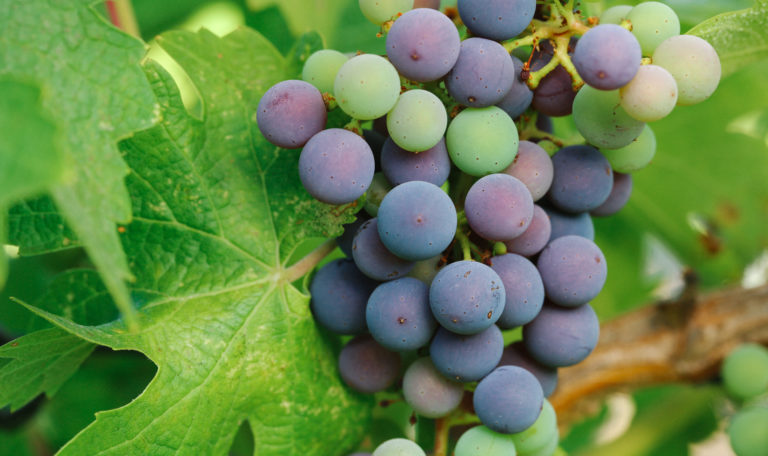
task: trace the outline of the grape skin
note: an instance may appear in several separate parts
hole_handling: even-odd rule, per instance
[[[718,86],[722,73],[721,64],[717,52],[707,41],[695,36],[685,35],[678,35],[670,38],[662,42],[653,53],[653,60],[654,64],[664,68],[674,77],[679,93],[677,104],[683,106],[696,104],[708,99]]]
[[[596,208],[605,202],[610,194],[613,184],[613,175],[611,167],[607,159],[595,148],[588,146],[568,146],[558,151],[552,158],[554,176],[548,195],[549,200],[558,208],[564,211],[574,213],[586,212]]]
[[[632,33],[617,25],[609,24],[603,24],[587,31],[578,42],[572,58],[573,64],[586,83],[593,87],[603,90],[612,90],[621,88],[631,81],[640,67],[642,57],[639,43]]]
[[[580,306],[594,299],[602,289],[605,283],[607,275],[607,268],[604,255],[595,243],[583,237],[570,235],[561,237],[549,243],[540,254],[537,264],[544,286],[547,298],[554,303],[562,306],[573,307]]]
[[[417,279],[406,277],[379,285],[371,294],[365,309],[365,318],[369,331],[376,341],[384,347],[390,350],[397,351],[415,350],[428,344],[437,327],[437,323],[433,317],[429,306],[428,287]]]
[[[442,261],[442,256],[439,255],[429,259],[416,262],[415,263],[414,267],[408,275],[409,276],[417,279],[429,286],[437,274],[444,265]]]
[[[443,328],[439,328],[430,346],[430,357],[436,369],[447,378],[459,382],[470,382],[479,380],[488,374],[497,366],[503,351],[503,335],[497,326],[493,325],[481,332],[473,335],[462,335],[456,334]]]
[[[365,333],[366,329],[366,307],[369,297],[379,283],[362,274],[352,261],[347,259],[337,259],[320,268],[313,278],[310,288],[311,300],[311,309],[316,321],[322,326],[335,333],[352,335]]]
[[[500,101],[496,105],[503,110],[512,118],[516,118],[525,112],[530,106],[533,99],[533,92],[528,86],[526,82],[521,79],[523,67],[523,62],[515,56],[511,56],[514,67],[514,76],[512,85],[506,96]]]
[[[369,54],[363,54],[350,59],[338,70],[334,85],[334,94],[339,107],[351,117],[362,120],[372,120],[387,114],[395,105],[399,97],[401,88],[399,75],[390,62],[380,56]]]
[[[443,185],[449,177],[451,167],[451,163],[444,139],[440,140],[434,147],[418,153],[409,152],[399,147],[392,139],[387,139],[382,149],[381,158],[382,171],[389,181],[396,186],[411,181],[424,181],[439,186]]]
[[[607,158],[612,168],[615,172],[628,173],[634,172],[644,168],[651,162],[655,155],[656,151],[656,140],[655,135],[650,127],[646,125],[641,134],[628,145],[617,149],[601,149],[602,154]]]
[[[527,352],[522,341],[518,341],[507,346],[504,350],[498,366],[511,365],[521,367],[532,373],[540,383],[545,397],[550,397],[556,388],[558,380],[557,369],[542,365],[531,357]]]
[[[671,113],[678,101],[678,89],[674,78],[668,71],[658,65],[644,65],[638,71],[634,78],[626,85],[620,89],[621,105],[629,115],[638,120],[645,122],[650,122],[662,119]]]
[[[545,399],[543,405],[540,415],[531,427],[522,432],[511,435],[510,438],[514,442],[516,450],[522,455],[527,455],[547,448],[553,441],[557,442],[559,437],[558,433],[556,413],[550,402]]]
[[[599,336],[599,322],[593,308],[588,304],[573,308],[566,308],[546,303],[539,315],[523,329],[523,342],[528,353],[537,361],[542,364],[553,368],[571,366],[584,360],[594,349],[597,344]]]
[[[419,89],[406,91],[399,99],[387,116],[387,125],[390,137],[399,147],[411,152],[419,152],[432,148],[441,141],[445,133],[448,120],[444,105],[433,93],[424,90]]]
[[[631,117],[621,106],[619,91],[602,91],[585,85],[579,91],[573,103],[573,119],[579,132],[590,143],[599,148],[612,149],[617,149],[628,145],[641,134],[645,125],[644,123]]]
[[[328,49],[324,49],[315,52],[307,59],[303,67],[302,76],[303,80],[310,83],[314,86],[321,92],[333,93],[335,79],[339,70],[350,58],[338,51]]]
[[[377,217],[379,207],[383,199],[393,187],[382,173],[375,173],[374,177],[368,190],[366,193],[366,199],[364,205],[364,210],[372,217]]]
[[[358,212],[357,219],[353,222],[343,226],[344,229],[343,234],[336,238],[339,247],[345,255],[345,256],[352,259],[352,247],[354,239],[359,229],[370,217],[364,212]]]
[[[302,147],[315,135],[324,129],[327,117],[327,111],[321,93],[313,86],[305,81],[293,80],[285,80],[271,87],[260,99],[257,109],[257,124],[264,137],[273,144],[285,148],[290,149]]]
[[[378,344],[371,337],[367,336],[358,336],[348,342],[341,350],[338,361],[339,370],[342,380],[353,389],[359,392],[369,394],[382,391],[392,385],[398,379],[400,372],[400,358],[397,353],[387,350]]]
[[[441,79],[452,69],[458,59],[461,46],[460,37],[455,25],[446,15],[432,9],[420,8],[407,12],[397,19],[387,35],[386,42],[387,56],[391,62],[404,77],[417,82],[426,82]]]
[[[626,19],[632,23],[632,34],[636,37],[642,48],[643,55],[649,56],[653,55],[654,51],[660,43],[669,38],[680,34],[680,23],[677,14],[668,5],[655,1],[648,1],[636,5],[627,15]]]
[[[591,211],[591,215],[604,217],[612,215],[620,211],[628,202],[631,195],[633,184],[632,175],[614,172],[614,181],[611,193],[606,201],[599,207]]]
[[[723,383],[727,392],[738,399],[749,399],[768,391],[768,349],[760,345],[754,344],[743,344],[730,353],[725,359],[722,368]]]
[[[311,138],[303,149],[299,158],[298,168],[301,181],[307,191],[315,198],[325,203],[338,205],[353,202],[366,192],[372,180],[375,168],[375,162],[370,146],[359,136],[347,130],[341,129],[329,129],[322,131]]]
[[[445,78],[445,86],[452,97],[458,102],[470,107],[478,108],[491,106],[502,100],[510,90],[515,76],[515,68],[511,57],[501,45],[497,42],[482,38],[469,38],[461,43],[461,49],[457,61]]]
[[[446,135],[446,145],[452,162],[462,171],[473,176],[482,176],[503,171],[512,163],[517,153],[519,140],[517,130],[513,120],[500,108],[494,106],[485,108],[469,108],[464,110],[455,117],[448,127]]]
[[[395,256],[387,249],[381,241],[378,232],[378,220],[373,218],[362,225],[354,239],[352,248],[354,261],[363,274],[375,280],[382,281],[392,280],[406,275],[413,267],[413,263]]]
[[[464,207],[468,223],[474,232],[483,238],[494,241],[505,241],[513,239],[524,233],[530,223],[533,216],[533,202],[530,192],[520,180],[507,174],[491,174],[480,179],[472,185],[466,197]]]
[[[765,429],[768,429],[768,407],[762,405],[758,405],[743,409],[736,413],[731,422],[728,431],[732,448],[738,456],[765,456],[765,451],[768,447],[768,434]]]
[[[512,240],[505,242],[508,252],[528,257],[535,255],[541,251],[549,241],[551,236],[551,223],[549,217],[543,209],[539,205],[534,205],[533,219],[524,233]]]
[[[628,13],[632,10],[632,6],[626,5],[616,5],[618,6],[611,7],[607,9],[601,14],[599,22],[601,24],[612,24],[619,25],[627,17]]]
[[[394,18],[400,13],[404,13],[409,11],[413,8],[414,0],[359,0],[359,7],[364,16],[371,22],[376,25],[380,25]]]
[[[568,235],[574,235],[583,237],[594,242],[595,234],[594,225],[589,213],[573,214],[564,213],[547,206],[543,206],[544,211],[546,212],[550,220],[551,226],[551,234],[549,243],[560,237]]]
[[[537,144],[529,141],[520,141],[518,148],[518,153],[513,162],[504,172],[522,181],[529,190],[534,201],[538,200],[546,194],[552,183],[554,170],[552,160],[547,152]]]
[[[516,366],[502,366],[497,368],[478,383],[473,396],[473,403],[476,414],[483,424],[492,430],[501,433],[509,434],[521,432],[533,425],[540,414],[544,399],[542,389],[538,381],[531,373],[524,369]]]
[[[458,0],[457,5],[460,16],[463,22],[473,35],[500,41],[513,38],[525,30],[533,18],[536,8],[536,0]]]
[[[464,390],[461,384],[450,381],[437,371],[429,357],[424,357],[413,362],[406,371],[403,380],[403,392],[405,400],[414,410],[418,414],[428,418],[438,418],[446,415],[458,407],[462,399]]]
[[[562,66],[558,66],[541,80],[534,91],[534,95],[531,106],[536,110],[548,116],[555,117],[563,117],[571,114],[573,110],[573,105],[577,92],[573,90],[573,81],[569,73]],[[531,71],[537,71],[546,65],[552,57],[550,56],[545,56],[533,61],[531,67]]]
[[[493,431],[487,427],[481,425],[469,429],[462,434],[455,447],[454,456],[515,456],[518,454],[514,443],[509,435],[501,434]]]
[[[394,438],[386,441],[379,445],[374,451],[372,456],[426,456],[425,452],[415,443],[409,440],[401,438]]]
[[[491,262],[491,267],[499,276],[504,284],[506,300],[503,312],[497,323],[501,329],[510,329],[527,324],[534,319],[541,309],[544,301],[544,288],[541,277],[534,264],[524,257],[513,254],[506,254],[492,257]]]

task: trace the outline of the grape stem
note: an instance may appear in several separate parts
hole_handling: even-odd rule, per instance
[[[328,255],[338,246],[335,238],[326,241],[296,263],[284,270],[283,276],[288,282],[292,282],[301,278],[313,269]]]
[[[106,6],[112,25],[137,38],[140,38],[140,32],[138,24],[131,1],[132,0],[106,0]]]
[[[445,417],[443,418],[439,418],[435,420],[435,433],[434,456],[448,456],[448,449],[449,433],[451,425],[449,418]]]
[[[359,119],[355,119],[353,118],[350,122],[343,126],[343,129],[350,131],[360,136],[363,136],[363,131],[362,127],[361,122]]]
[[[471,261],[473,260],[471,252],[471,245],[470,241],[468,237],[462,230],[462,226],[459,226],[456,233],[456,238],[459,242],[462,250],[463,259],[466,261]]]

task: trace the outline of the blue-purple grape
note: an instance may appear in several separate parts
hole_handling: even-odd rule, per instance
[[[537,263],[548,299],[558,305],[570,307],[580,306],[590,301],[598,295],[604,286],[607,275],[607,268],[605,258],[602,252],[595,243],[583,237],[570,235],[558,238],[548,244],[540,254]]]
[[[597,344],[599,336],[599,322],[593,308],[588,304],[573,308],[567,308],[545,303],[539,315],[523,329],[523,342],[528,353],[537,361],[545,366],[556,367],[564,367],[573,365],[582,361],[593,351]]]
[[[586,83],[593,87],[603,90],[612,90],[621,88],[632,80],[640,67],[642,56],[640,45],[634,35],[623,27],[612,24],[601,24],[587,31],[578,42],[572,58],[573,64]]]
[[[370,220],[370,217],[363,211],[357,212],[357,219],[353,222],[343,226],[344,230],[342,234],[337,237],[337,244],[342,251],[348,258],[352,258],[352,248],[354,239],[359,229],[366,221]]]
[[[436,368],[428,356],[415,361],[409,366],[404,375],[402,387],[405,400],[414,410],[418,414],[430,418],[438,418],[446,415],[455,409],[461,402],[464,391],[463,385],[446,379]]]
[[[516,366],[500,366],[479,382],[473,396],[473,403],[476,414],[483,424],[496,432],[508,434],[521,432],[533,425],[541,412],[544,399],[543,392],[539,382],[531,373],[524,369]]]
[[[497,42],[482,38],[469,38],[461,43],[461,48],[458,59],[450,72],[446,75],[445,84],[448,91],[459,103],[475,108],[491,106],[502,100],[510,90],[515,76],[515,69],[511,57],[501,45]]]
[[[558,376],[556,368],[546,366],[538,362],[529,355],[522,341],[518,341],[507,346],[504,350],[498,366],[508,365],[517,366],[525,369],[532,373],[540,383],[545,397],[551,396],[557,386]]]
[[[359,392],[370,394],[384,390],[393,384],[399,378],[401,366],[400,356],[396,353],[385,349],[368,335],[356,337],[348,342],[341,350],[338,361],[339,370],[342,380],[349,386]]]
[[[472,185],[466,197],[464,206],[467,220],[473,231],[483,238],[494,241],[505,241],[510,240],[522,234],[528,227],[533,216],[533,201],[527,188],[520,180],[507,174],[500,173],[488,175],[480,179]]]
[[[525,232],[519,236],[509,241],[505,242],[508,252],[528,257],[535,255],[541,251],[549,241],[551,236],[551,226],[550,219],[546,212],[538,205],[534,205],[533,217],[531,222]]]
[[[529,141],[520,141],[518,148],[518,153],[513,162],[504,172],[518,179],[525,184],[531,194],[533,201],[537,201],[545,195],[549,189],[552,183],[554,171],[552,160],[547,152],[537,144]]]
[[[352,249],[354,262],[363,274],[375,280],[386,281],[405,276],[413,267],[413,263],[398,257],[389,251],[380,240],[378,229],[378,221],[376,217],[365,222],[359,229],[354,239]]]
[[[506,299],[503,312],[497,323],[501,329],[510,329],[527,324],[534,319],[541,309],[544,301],[544,288],[542,280],[536,266],[523,256],[512,254],[491,257],[491,267],[500,277],[504,286]]]
[[[551,233],[549,242],[561,237],[568,235],[574,235],[583,237],[590,240],[594,241],[595,235],[594,225],[589,213],[572,214],[561,212],[548,206],[543,206],[543,210],[545,211],[549,218],[551,226]]]
[[[457,5],[460,16],[463,22],[474,35],[499,41],[513,38],[524,31],[533,18],[536,10],[536,0],[458,0]]]
[[[297,80],[285,80],[271,87],[261,98],[257,110],[257,123],[260,130],[266,139],[277,146],[290,149],[302,147],[315,135],[325,128],[327,116],[326,106],[320,91],[308,82]]]
[[[379,283],[362,274],[352,261],[347,259],[337,259],[320,268],[314,277],[310,286],[311,302],[311,308],[316,321],[322,326],[331,331],[338,334],[363,334],[366,330],[366,307],[369,297]]]
[[[503,336],[500,329],[496,325],[492,325],[480,333],[472,335],[464,335],[456,334],[443,328],[439,328],[430,345],[430,357],[436,369],[448,379],[461,382],[470,382],[479,380],[488,374],[497,366],[503,351]]]
[[[606,201],[613,185],[613,174],[609,161],[596,149],[589,146],[568,146],[557,152],[552,158],[554,173],[553,181],[548,196],[550,201],[558,208],[566,212],[575,213],[587,212],[598,207]]]
[[[405,277],[381,284],[373,291],[368,300],[365,312],[365,317],[368,329],[375,340],[381,345],[390,350],[397,351],[415,350],[428,344],[438,325],[431,312],[428,294],[429,288],[416,278]]]
[[[573,80],[569,73],[562,66],[558,66],[541,80],[534,91],[534,95],[531,106],[536,110],[548,116],[555,117],[559,117],[566,116],[572,113],[574,101],[577,93],[573,88]],[[531,71],[537,71],[546,65],[553,56],[545,55],[544,56],[532,62]]]
[[[382,170],[389,181],[396,186],[411,181],[425,181],[440,187],[446,181],[450,173],[451,164],[444,139],[440,140],[437,145],[427,150],[417,153],[409,152],[401,148],[390,139],[387,139],[382,149],[381,162]]]
[[[627,203],[631,195],[633,184],[632,176],[629,174],[625,174],[614,172],[614,180],[611,192],[607,200],[600,206],[591,211],[592,215],[604,217],[612,215],[620,211]]]
[[[514,76],[512,86],[506,96],[500,101],[496,105],[507,113],[511,118],[515,118],[521,115],[530,107],[533,97],[533,92],[528,86],[526,82],[521,79],[521,75],[523,68],[523,62],[515,56],[511,56],[514,67]]]

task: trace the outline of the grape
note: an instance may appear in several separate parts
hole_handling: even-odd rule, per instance
[[[412,269],[413,263],[402,259],[391,253],[380,240],[378,229],[378,219],[373,218],[362,225],[354,239],[352,249],[354,262],[363,274],[375,280],[383,281],[392,280],[404,276]]]
[[[433,184],[421,181],[411,181],[399,185],[389,192],[383,200],[379,209],[379,217],[378,232],[382,242],[391,252],[402,258],[413,261],[424,260],[438,255],[450,245],[456,232],[457,222],[457,214],[451,198],[442,190]]]
[[[381,171],[381,161],[380,159],[383,146],[388,137],[381,134],[377,131],[373,130],[363,130],[363,137],[368,144],[371,148],[373,153],[376,167],[375,168],[376,172]]]
[[[525,456],[537,451],[547,448],[553,440],[557,443],[558,439],[557,417],[555,411],[549,401],[545,399],[543,405],[540,415],[531,427],[519,433],[510,436],[517,450],[521,455]]]
[[[415,350],[428,344],[437,327],[437,323],[432,315],[429,304],[428,287],[417,279],[407,277],[380,284],[369,297],[365,313],[365,317],[370,333],[378,343],[390,350],[397,351]]]
[[[344,232],[337,239],[337,244],[342,251],[348,258],[352,258],[352,247],[354,239],[359,229],[370,217],[364,212],[357,212],[357,218],[354,222],[344,225]]]
[[[311,138],[301,152],[298,165],[300,178],[306,190],[314,197],[320,201],[330,204],[345,204],[354,201],[367,190],[372,180],[375,168],[375,162],[370,146],[359,136],[347,130],[335,128],[322,131]]]
[[[439,186],[445,183],[450,173],[451,164],[444,139],[440,140],[434,147],[418,153],[412,153],[404,150],[398,146],[391,139],[387,139],[382,149],[381,162],[383,173],[395,186],[410,181],[424,181]]]
[[[621,105],[629,115],[638,120],[645,122],[650,122],[662,119],[672,112],[677,102],[678,96],[677,84],[671,74],[662,67],[655,65],[644,65],[638,71],[634,78],[625,86],[620,89]]]
[[[632,34],[636,37],[642,48],[643,55],[651,56],[658,45],[666,39],[680,34],[680,23],[678,17],[672,8],[662,3],[654,1],[649,1],[638,4],[628,13],[626,18],[632,23]]]
[[[614,149],[620,148],[629,144],[642,133],[645,124],[633,118],[621,107],[619,91],[602,91],[585,85],[578,93],[573,103],[573,119],[578,130],[587,141],[599,148]]]
[[[499,41],[513,38],[525,30],[533,18],[536,8],[536,0],[458,0],[457,5],[460,17],[465,25],[474,35]]]
[[[401,75],[413,81],[424,82],[438,80],[445,76],[451,69],[458,59],[461,45],[460,37],[455,25],[447,16],[438,11],[431,9],[420,8],[408,12],[396,20],[389,32],[386,39],[387,56]]]
[[[399,97],[401,88],[399,76],[395,68],[384,58],[369,53],[351,58],[339,70],[334,83],[334,95],[339,106],[346,113],[355,119],[366,120],[375,119],[384,115],[394,107]]]
[[[607,273],[605,257],[597,245],[584,237],[570,235],[558,238],[548,244],[541,253],[538,259],[537,264],[545,289],[547,298],[556,304],[563,306],[572,307],[583,305],[597,296],[605,284]]]
[[[290,149],[302,147],[316,134],[324,129],[327,117],[326,107],[321,94],[316,88],[307,82],[296,80],[285,80],[271,87],[260,99],[257,110],[257,123],[261,132],[268,141],[277,146]]]
[[[462,399],[464,390],[461,384],[450,381],[437,371],[429,357],[424,357],[413,362],[405,372],[402,388],[405,400],[414,410],[418,414],[430,418],[438,418],[446,415],[458,407]]]
[[[549,243],[560,237],[568,235],[574,235],[583,237],[590,240],[594,241],[595,234],[594,225],[589,213],[573,214],[567,214],[556,210],[547,206],[542,207],[550,219],[551,227],[551,234]]]
[[[331,331],[338,334],[360,334],[366,332],[366,323],[365,319],[366,307],[369,297],[378,284],[361,273],[352,261],[347,259],[337,259],[320,268],[314,277],[310,286],[311,302],[311,309],[316,321],[322,326]]]
[[[611,167],[607,159],[596,149],[590,146],[568,146],[558,151],[552,158],[554,173],[553,182],[548,194],[549,200],[558,208],[564,211],[574,213],[586,212],[596,208],[605,202],[610,194],[613,184],[613,175]]]
[[[491,267],[500,277],[504,286],[506,299],[503,312],[498,321],[500,329],[511,329],[528,323],[534,319],[541,309],[544,299],[544,287],[539,273],[534,264],[524,257],[513,254],[507,254],[491,257]]]
[[[559,435],[556,435],[553,439],[549,441],[546,445],[538,450],[528,453],[522,454],[519,456],[554,456],[556,451],[558,447],[559,439]]]
[[[447,116],[444,105],[435,95],[427,91],[418,89],[408,91],[401,95],[395,106],[387,115],[387,125],[390,137],[397,145],[406,150],[412,152],[424,151],[433,147],[441,141],[446,130],[447,124]]]
[[[599,24],[612,24],[619,25],[627,16],[632,7],[628,5],[619,5],[607,9],[603,12],[599,19]]]
[[[412,277],[417,279],[430,286],[434,278],[442,267],[442,256],[439,255],[429,259],[416,262],[415,261],[413,269],[409,272],[408,277]]]
[[[655,155],[656,149],[656,138],[651,128],[646,125],[639,137],[626,146],[616,149],[601,149],[601,151],[608,160],[614,172],[629,173],[640,170],[648,165]]]
[[[518,150],[518,134],[514,121],[502,110],[496,106],[478,109],[470,108],[464,110],[455,117],[448,127],[446,135],[446,145],[452,162],[462,171],[473,176],[482,176],[503,171],[513,162]]]
[[[445,82],[446,87],[451,96],[458,102],[467,106],[477,108],[490,106],[502,100],[510,90],[515,76],[515,68],[511,57],[501,45],[497,42],[482,38],[469,38],[461,43],[461,48],[458,59],[450,72],[446,75]]]
[[[481,263],[466,260],[452,263],[442,269],[435,277],[430,287],[429,298],[432,311],[438,322],[447,329],[458,334],[476,334],[493,325],[500,317],[503,311],[506,297],[502,280],[493,269]]]
[[[728,429],[731,445],[735,453],[739,456],[765,456],[768,445],[768,414],[768,407],[762,406],[756,406],[741,410],[734,417]]]
[[[510,240],[522,234],[528,227],[533,216],[533,202],[530,192],[520,180],[507,174],[491,174],[480,179],[472,185],[466,197],[464,206],[467,220],[473,231],[483,238],[494,241],[503,241]]]
[[[521,79],[521,75],[523,68],[523,62],[515,56],[511,56],[514,67],[514,74],[512,86],[507,94],[502,100],[497,103],[497,106],[502,109],[512,118],[516,118],[526,111],[531,104],[533,97],[533,92],[528,86],[526,82]]]
[[[504,172],[522,181],[528,189],[534,201],[538,200],[545,195],[551,186],[554,172],[552,161],[548,153],[537,144],[529,141],[520,141],[519,145],[518,152],[513,162]]]
[[[463,433],[459,439],[455,447],[454,456],[517,456],[515,445],[509,435],[501,434],[493,431],[487,427],[482,425],[473,427]]]
[[[536,120],[536,128],[546,133],[553,134],[554,132],[554,127],[552,119],[548,116],[544,114],[539,113]]]
[[[350,387],[358,392],[370,394],[384,390],[393,384],[398,379],[400,372],[400,358],[398,354],[385,349],[378,344],[369,336],[357,336],[346,344],[340,352],[338,362],[341,378]]]
[[[302,79],[316,87],[321,92],[333,93],[335,79],[339,69],[350,59],[345,55],[335,50],[325,49],[314,52],[305,62],[302,72]]]
[[[627,30],[617,25],[606,24],[597,26],[585,33],[576,46],[572,59],[574,65],[586,83],[593,87],[603,90],[610,90],[619,89],[631,81],[640,67],[642,57],[640,46],[635,37]]]
[[[371,22],[376,25],[380,25],[396,17],[400,13],[404,13],[409,11],[413,8],[414,0],[359,0],[359,6],[364,16]]]
[[[677,104],[682,106],[695,104],[705,100],[714,92],[720,80],[722,71],[720,62],[717,52],[707,41],[695,36],[685,35],[680,35],[669,38],[661,43],[653,53],[653,60],[654,64],[664,68],[674,77],[679,91]]]
[[[497,368],[478,383],[473,396],[473,403],[476,414],[484,425],[497,432],[508,434],[521,432],[533,425],[540,414],[544,399],[542,389],[538,381],[531,373],[524,369],[516,366],[502,366]]]
[[[376,173],[366,194],[366,199],[364,205],[365,211],[372,217],[377,217],[379,207],[383,199],[393,187],[382,173]]]
[[[414,3],[414,9],[419,8],[426,8],[439,9],[440,7],[440,0],[415,0]]]
[[[532,373],[540,383],[545,397],[549,397],[554,391],[557,385],[558,378],[557,369],[548,367],[541,364],[528,355],[522,341],[518,341],[507,346],[504,350],[498,366],[511,365],[521,367]]]
[[[722,368],[723,383],[727,392],[738,399],[749,399],[768,391],[768,349],[760,345],[754,344],[743,344],[730,353],[725,359]]]
[[[551,234],[551,224],[548,216],[540,206],[534,205],[533,217],[531,222],[525,232],[521,235],[510,241],[505,242],[508,252],[517,254],[528,257],[535,255],[543,249],[549,241]]]
[[[573,82],[571,76],[562,66],[558,66],[540,81],[538,86],[534,91],[534,95],[531,106],[536,110],[548,116],[555,117],[560,117],[568,115],[572,113],[574,101],[577,93],[573,88]],[[547,64],[552,57],[549,55],[533,61],[531,67],[531,71],[537,71]]]
[[[584,360],[594,349],[597,344],[599,336],[599,323],[593,308],[588,304],[573,308],[565,308],[545,303],[539,315],[523,329],[523,342],[528,353],[539,363],[552,367],[562,367],[574,365]]]
[[[372,456],[371,453],[363,453],[357,452],[359,453],[354,453],[348,456]]]
[[[503,351],[503,337],[499,328],[492,324],[489,328],[477,334],[471,335],[458,335],[443,328],[439,328],[430,346],[430,357],[438,371],[449,379],[462,382],[470,382],[479,380],[489,373],[497,366]]]
[[[591,211],[591,214],[597,216],[607,216],[615,214],[623,208],[629,200],[631,193],[633,184],[631,175],[613,172],[614,180],[613,187],[607,200],[599,207]]]

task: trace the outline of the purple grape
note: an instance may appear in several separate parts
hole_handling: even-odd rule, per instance
[[[371,147],[375,162],[375,172],[381,172],[381,158],[382,148],[385,142],[388,137],[380,133],[376,130],[363,130],[363,137],[370,147]]]
[[[449,94],[460,103],[475,108],[491,106],[502,100],[510,90],[515,76],[515,69],[511,57],[501,45],[497,42],[481,38],[469,38],[461,43],[461,49],[458,60],[445,79],[445,84]]]
[[[379,208],[378,217],[378,232],[381,240],[387,249],[399,257],[413,261],[425,260],[439,254],[449,246],[455,235],[457,224],[457,214],[451,198],[441,189],[433,184],[421,181],[412,181],[398,185],[385,196]]]
[[[458,60],[461,43],[459,34],[453,22],[445,15],[433,9],[419,8],[407,12],[396,20],[387,35],[386,42],[387,55],[390,61],[402,76],[414,81],[423,82],[438,80],[447,74]]]
[[[408,152],[398,146],[391,139],[387,139],[382,149],[382,170],[389,181],[396,186],[409,181],[425,181],[440,187],[446,181],[450,173],[451,164],[444,139],[440,140],[437,145],[427,150],[417,153]]]
[[[458,334],[476,334],[493,325],[500,317],[503,311],[506,298],[502,280],[493,269],[481,263],[470,261],[459,261],[448,265],[441,270],[433,280],[429,291],[430,306],[435,317],[442,326],[451,331]]]
[[[465,25],[474,35],[499,41],[510,39],[515,37],[525,30],[533,18],[536,8],[536,0],[458,0],[457,5],[460,17]]]
[[[430,356],[436,369],[447,378],[454,381],[467,382],[477,381],[489,373],[497,366],[503,351],[503,336],[500,329],[493,324],[489,328],[477,334],[471,335],[462,335],[456,334],[443,328],[439,328],[430,346]]]
[[[491,267],[500,277],[504,286],[506,299],[503,312],[497,323],[501,329],[510,329],[527,324],[534,319],[542,307],[544,299],[544,287],[539,273],[535,265],[523,256],[512,254],[491,257]]]
[[[558,208],[564,211],[574,213],[586,212],[598,207],[606,201],[613,185],[613,173],[609,162],[598,150],[590,146],[568,146],[558,151],[552,158],[554,170],[554,177],[548,196],[550,201]]]
[[[359,392],[370,394],[384,390],[395,383],[400,374],[401,362],[398,354],[385,349],[369,336],[358,336],[351,340],[344,346],[339,355],[338,365],[342,380],[353,389]]]
[[[515,56],[511,56],[514,67],[514,76],[512,86],[508,93],[502,100],[496,104],[512,118],[516,118],[526,111],[531,104],[533,97],[533,92],[528,86],[526,82],[521,79],[521,75],[523,68],[523,62]]]
[[[464,207],[467,220],[473,231],[483,238],[493,241],[505,241],[513,239],[525,232],[530,223],[533,216],[533,201],[530,193],[524,184],[518,179],[507,174],[498,173],[485,176],[474,183],[467,194]]]
[[[590,240],[594,241],[595,233],[594,227],[592,219],[588,213],[574,214],[569,214],[561,212],[548,206],[542,206],[549,218],[551,226],[551,235],[549,241],[550,242],[560,237],[568,235],[574,235],[583,237]]]
[[[528,257],[535,255],[541,251],[550,240],[551,232],[550,218],[544,210],[538,205],[534,205],[533,217],[531,222],[525,232],[521,235],[509,241],[505,242],[508,252]]]
[[[548,116],[555,117],[560,117],[572,114],[573,103],[577,93],[573,88],[571,75],[561,66],[558,66],[540,81],[538,86],[534,91],[534,95],[531,106],[536,110]],[[541,58],[533,61],[531,67],[531,71],[537,71],[547,64],[552,57],[547,54]]]
[[[528,189],[534,201],[538,200],[546,194],[552,183],[554,170],[552,160],[547,152],[537,144],[529,141],[520,141],[518,149],[518,153],[513,162],[504,172],[522,181]]]
[[[413,263],[395,256],[381,242],[378,231],[378,221],[376,217],[365,222],[359,229],[354,239],[352,249],[354,262],[363,274],[375,280],[384,281],[392,280],[406,275],[413,267]]]
[[[315,135],[324,129],[327,118],[326,107],[320,91],[308,82],[297,80],[285,80],[271,87],[262,97],[257,108],[257,123],[260,130],[267,140],[280,147],[291,149],[302,147]]]
[[[533,374],[540,383],[545,397],[550,397],[557,385],[558,378],[557,369],[545,366],[536,361],[528,354],[522,341],[518,341],[507,346],[504,350],[498,366],[508,365],[517,366],[525,369]]]
[[[544,114],[539,113],[536,120],[536,127],[540,130],[546,133],[553,134],[554,132],[554,127],[552,119],[548,116]]]
[[[330,204],[345,204],[354,201],[366,192],[372,180],[375,168],[375,163],[372,151],[363,138],[347,130],[341,129],[328,129],[317,134],[308,141],[301,153],[299,160],[299,175],[306,190],[314,197],[320,201]]]
[[[348,258],[352,258],[352,248],[354,239],[359,229],[366,221],[370,220],[370,216],[363,211],[357,212],[357,218],[354,222],[343,225],[344,232],[336,238],[339,247]]]
[[[547,298],[554,303],[562,306],[573,307],[580,306],[587,303],[597,296],[605,284],[607,273],[607,268],[604,255],[595,243],[585,238],[578,236],[569,235],[558,238],[548,244],[541,253],[538,259],[537,264],[545,289]]]
[[[565,308],[546,303],[539,315],[523,329],[523,342],[528,353],[537,361],[545,366],[556,367],[562,367],[574,365],[582,361],[593,351],[597,344],[599,336],[599,322],[593,308],[588,304],[574,308]]]
[[[611,192],[607,200],[599,207],[591,211],[591,214],[597,216],[607,216],[615,214],[625,206],[631,195],[633,185],[632,176],[629,174],[625,174],[614,172],[614,180]]]
[[[438,418],[446,415],[452,411],[460,404],[464,391],[463,385],[448,380],[437,370],[429,357],[424,357],[415,361],[409,366],[404,375],[402,389],[406,402],[420,415],[430,418]]]
[[[628,84],[634,77],[640,66],[642,58],[642,51],[639,43],[633,34],[621,26],[612,24],[601,24],[588,31],[580,39],[573,54],[572,61],[578,72],[587,84],[600,90],[611,90],[618,89]]]
[[[473,396],[473,403],[476,414],[483,424],[492,430],[500,433],[509,434],[521,432],[533,425],[542,410],[544,398],[543,392],[539,382],[531,373],[521,367],[513,366],[500,366],[479,382]]]
[[[369,297],[376,287],[378,283],[362,274],[352,261],[347,259],[337,259],[320,268],[314,277],[310,286],[311,302],[311,309],[316,321],[322,326],[331,331],[338,334],[363,334],[366,330],[366,307]]]
[[[428,294],[428,287],[418,279],[406,277],[379,285],[373,292],[368,300],[365,312],[365,317],[370,333],[378,343],[390,350],[397,351],[415,350],[428,344],[437,327],[437,323],[431,313]]]

